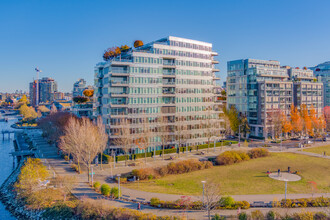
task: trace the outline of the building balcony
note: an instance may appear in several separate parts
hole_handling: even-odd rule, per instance
[[[125,71],[121,72],[112,72],[110,73],[112,77],[113,76],[129,76],[130,75],[129,72],[123,72]]]
[[[214,68],[213,67],[212,72],[220,72],[220,70],[215,68]]]
[[[120,103],[122,104],[118,103],[111,103],[109,104],[111,108],[123,108],[128,107],[128,104],[126,103]]]
[[[218,53],[213,51],[211,52],[211,56],[218,56]]]
[[[219,61],[215,60],[212,60],[212,64],[219,64]]]
[[[117,82],[111,82],[111,86],[121,87],[125,87],[129,86],[127,81],[119,81]]]
[[[111,65],[114,66],[120,66],[124,65],[128,66],[132,64],[133,62],[133,60],[131,59],[125,59],[115,58],[111,61]]]
[[[128,97],[128,93],[110,93],[110,97]]]
[[[166,87],[175,87],[175,82],[163,82],[163,85],[161,86]]]

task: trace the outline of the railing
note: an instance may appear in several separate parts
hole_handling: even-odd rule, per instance
[[[174,82],[163,82],[163,85],[174,85],[176,83]]]
[[[128,81],[111,81],[111,84],[128,84]]]

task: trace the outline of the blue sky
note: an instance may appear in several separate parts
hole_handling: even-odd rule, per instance
[[[20,0],[0,0],[0,92],[12,92],[17,89],[28,90],[28,84],[35,76],[34,67],[38,66],[43,71],[42,76],[52,77],[58,82],[60,91],[71,91],[73,82],[80,78],[85,78],[89,84],[93,84],[93,70],[96,63],[102,61],[102,52],[109,47],[125,44],[131,45],[136,38],[147,42],[170,35],[204,41],[212,43],[215,51],[219,53],[217,59],[221,62],[218,66],[221,71],[218,75],[224,80],[226,76],[226,61],[245,58],[270,59],[279,60],[282,65],[302,66],[312,66],[330,59],[330,0],[279,0],[275,1],[267,0],[229,0],[199,1],[189,0],[147,1],[75,0]]]

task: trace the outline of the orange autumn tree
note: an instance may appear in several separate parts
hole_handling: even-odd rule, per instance
[[[281,118],[282,132],[285,133],[286,138],[288,138],[288,133],[292,131],[293,129],[291,122],[287,117],[285,113],[283,112],[281,112]]]
[[[297,108],[292,104],[291,107],[290,113],[292,129],[295,134],[298,135],[299,135],[300,132],[300,136],[303,129],[303,122],[300,114]]]
[[[305,104],[302,104],[300,110],[300,114],[303,121],[303,130],[305,134],[305,136],[314,136],[313,126],[312,125],[312,121],[309,114],[307,107]]]
[[[309,113],[310,111],[310,118],[314,132],[314,134],[315,132],[318,136],[320,132],[319,133],[320,129],[320,124],[319,120],[317,116],[317,113],[313,105],[311,105],[310,109]]]

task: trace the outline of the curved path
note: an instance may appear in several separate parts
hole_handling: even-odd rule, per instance
[[[86,174],[81,174],[79,175],[71,169],[68,163],[58,156],[56,147],[47,143],[41,136],[41,134],[37,129],[32,132],[29,132],[29,136],[34,140],[34,142],[38,147],[39,156],[47,167],[53,172],[53,175],[68,175],[77,177],[78,183],[76,187],[71,192],[80,199],[86,198],[97,199],[104,199],[103,201],[110,206],[119,207],[123,207],[133,209],[137,209],[137,204],[133,202],[122,201],[118,200],[111,200],[107,199],[89,187],[86,180],[87,179]],[[201,219],[206,219],[207,217],[205,211],[195,211],[193,210],[185,212],[182,210],[177,210],[156,208],[148,206],[142,205],[142,211],[161,216],[167,215],[180,216],[188,214],[188,218]],[[163,200],[175,200],[180,198],[180,195],[176,195],[144,192],[121,187],[122,193],[124,195],[128,194],[131,199],[138,198],[142,198],[148,201],[153,197],[157,197]],[[254,201],[262,201],[266,202],[273,201],[275,197],[278,201],[284,198],[284,194],[272,194],[268,195],[235,195],[232,197],[236,200],[245,200],[251,203]],[[324,211],[324,208],[303,208],[305,209],[296,208],[294,209],[277,209],[277,211],[283,214],[304,211]],[[112,175],[128,172],[137,167],[125,167],[123,161],[120,165],[116,164],[117,168],[113,170]],[[330,197],[330,193],[324,194],[289,194],[287,198],[301,198],[321,196],[325,196]],[[233,215],[237,215],[237,210],[216,210],[214,213],[228,216]],[[148,158],[149,162],[148,166],[154,166],[153,161],[155,160],[158,166],[164,165],[170,161],[164,161],[159,158],[154,159]],[[98,177],[103,178],[109,175],[109,170],[105,171],[95,170]],[[179,159],[197,158],[206,156],[198,156],[191,153]],[[214,153],[212,149],[207,155],[210,156],[216,156],[222,151],[218,148]],[[262,208],[261,210],[264,214],[273,208]],[[252,208],[244,211],[249,213],[257,209]],[[195,196],[191,198],[194,200],[200,199],[199,197]],[[117,186],[117,184],[112,184],[113,186]]]

